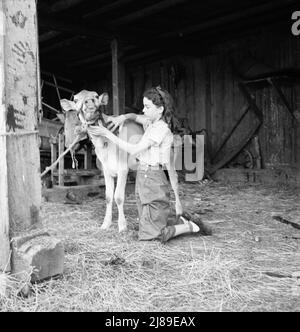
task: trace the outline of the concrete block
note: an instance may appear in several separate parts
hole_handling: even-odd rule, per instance
[[[19,279],[34,282],[39,281],[62,274],[64,269],[64,246],[61,240],[56,239],[52,237],[46,231],[33,234],[12,239],[12,273]]]

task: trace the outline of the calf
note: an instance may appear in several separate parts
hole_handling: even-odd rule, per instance
[[[129,169],[134,167],[135,158],[129,157],[127,153],[119,149],[115,144],[103,137],[95,136],[89,134],[91,140],[95,148],[95,152],[97,157],[101,162],[104,175],[106,190],[106,211],[104,221],[100,229],[107,229],[111,226],[112,220],[112,207],[114,198],[118,208],[118,222],[119,232],[127,230],[127,224],[123,208],[124,202],[126,181]],[[84,90],[74,96],[74,101],[70,101],[65,99],[61,100],[61,105],[65,112],[75,110],[84,128],[90,125],[101,125],[105,126],[109,122],[111,117],[103,114],[101,106],[108,104],[108,94],[104,93],[99,96],[96,92]],[[133,144],[139,141],[143,134],[143,127],[135,122],[127,120],[119,129],[119,137],[124,140]],[[176,214],[182,214],[182,209],[179,197],[177,182],[177,175],[175,169],[173,168],[169,170],[170,181],[174,191],[176,203]],[[117,181],[116,188],[114,188],[114,178],[117,177]]]

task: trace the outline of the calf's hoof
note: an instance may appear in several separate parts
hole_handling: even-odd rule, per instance
[[[111,225],[109,224],[103,223],[100,228],[102,230],[108,230],[109,229]]]
[[[126,233],[128,230],[127,226],[126,226],[119,228],[119,233]]]

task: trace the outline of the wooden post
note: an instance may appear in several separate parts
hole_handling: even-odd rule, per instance
[[[56,138],[52,138],[50,139],[51,153],[51,165],[56,161],[58,156],[57,153],[58,152],[57,145],[57,140]],[[57,167],[56,167],[52,170],[51,171],[51,180],[53,185],[57,184],[55,182],[54,172],[57,170]]]
[[[91,169],[92,167],[92,146],[88,144],[87,146],[87,150],[85,151],[84,158],[84,168],[87,169]]]
[[[9,223],[8,191],[7,174],[7,161],[5,157],[7,154],[7,143],[6,145],[7,138],[4,134],[6,131],[6,123],[5,114],[6,110],[5,103],[5,76],[4,47],[5,22],[5,18],[3,10],[3,5],[0,1],[0,153],[2,157],[0,160],[0,204],[1,208],[0,229],[0,270],[5,271],[10,269],[10,265],[9,258],[10,254]]]
[[[59,186],[64,186],[64,158],[63,158],[59,161],[58,174],[58,182]],[[59,157],[62,153],[63,154],[65,146],[64,134],[59,134],[59,143],[58,141]]]
[[[0,226],[0,270],[10,270],[10,244],[10,237],[21,234],[36,227],[40,222],[39,214],[41,202],[40,160],[38,138],[38,109],[39,105],[38,76],[38,50],[36,6],[36,0],[1,0],[0,5],[0,156],[0,205],[1,209]]]
[[[112,55],[112,77],[113,99],[113,115],[118,115],[124,113],[125,109],[125,67],[121,59],[122,53],[121,55],[120,44],[115,38],[111,43]]]

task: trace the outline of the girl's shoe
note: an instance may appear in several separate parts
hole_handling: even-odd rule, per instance
[[[207,236],[212,235],[212,230],[210,226],[206,223],[199,219],[193,219],[191,215],[189,213],[185,212],[183,212],[181,216],[185,219],[185,220],[190,221],[197,225],[199,228],[199,233],[204,236]]]

